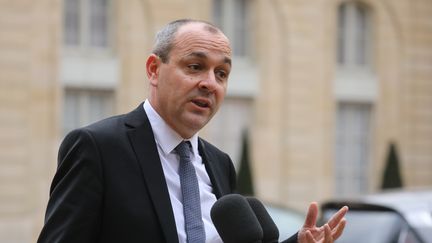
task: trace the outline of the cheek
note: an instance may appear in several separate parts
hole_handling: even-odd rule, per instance
[[[222,102],[224,99],[226,92],[226,85],[222,85],[224,86],[220,86],[218,89],[217,94],[217,98],[219,102]]]

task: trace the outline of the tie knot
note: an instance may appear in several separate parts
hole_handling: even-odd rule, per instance
[[[191,150],[190,149],[191,145],[189,141],[182,141],[175,149],[175,150],[179,156],[184,158],[185,157],[189,158],[189,154]]]

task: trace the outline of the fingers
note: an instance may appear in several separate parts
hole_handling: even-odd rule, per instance
[[[306,232],[306,237],[307,243],[312,243],[316,242],[312,235],[313,234],[309,231]]]
[[[324,227],[324,238],[322,242],[322,237],[318,237],[318,239],[316,239],[314,238],[312,233],[308,230],[305,232],[306,238],[306,242],[309,243],[315,243],[319,242],[326,243],[333,243],[334,241],[333,242],[332,232],[328,224],[326,224],[322,227]],[[299,242],[301,242],[300,240]]]
[[[346,224],[346,220],[344,217],[348,210],[347,206],[342,207],[339,211],[335,213],[332,217],[326,224],[321,227],[317,227],[316,223],[318,215],[318,206],[316,202],[312,202],[309,206],[305,222],[301,231],[305,232],[299,238],[299,242],[315,243],[318,242],[327,243],[331,243],[335,240],[339,238],[342,234]]]
[[[333,243],[332,231],[331,230],[330,226],[327,224],[325,224],[324,227],[324,243]]]
[[[348,210],[348,208],[347,206],[343,206],[338,212],[333,215],[331,219],[327,222],[331,229],[334,229],[341,221],[344,217]]]
[[[344,219],[343,218],[340,222],[333,231],[333,232],[332,236],[334,240],[338,239],[342,234],[346,224],[346,220]]]
[[[318,206],[316,202],[312,202],[309,207],[308,210],[304,225],[302,226],[305,228],[310,228],[315,227],[318,215]]]

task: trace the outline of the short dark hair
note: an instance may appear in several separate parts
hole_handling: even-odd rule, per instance
[[[167,63],[169,60],[169,55],[172,48],[176,33],[180,27],[189,23],[201,23],[205,24],[205,29],[212,33],[223,33],[218,27],[211,23],[206,21],[190,19],[180,19],[171,22],[167,24],[164,28],[157,32],[155,39],[155,43],[152,52],[160,58],[163,63]]]

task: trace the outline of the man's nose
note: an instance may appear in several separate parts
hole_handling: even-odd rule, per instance
[[[202,79],[199,84],[199,88],[203,90],[205,90],[209,92],[213,92],[216,88],[217,86],[217,82],[215,74],[213,70],[212,70],[208,72],[207,72],[205,76]]]

